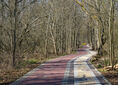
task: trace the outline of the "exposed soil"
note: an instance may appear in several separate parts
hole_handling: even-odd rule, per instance
[[[103,75],[110,81],[112,85],[118,85],[118,71],[113,71],[115,72],[111,71],[110,72],[106,71],[108,72],[102,72]]]
[[[113,71],[109,69],[110,70],[106,69],[108,67],[105,67],[103,63],[104,61],[103,62],[102,57],[98,56],[94,56],[91,60],[92,64],[94,64],[94,65],[104,76],[112,85],[118,85],[118,69],[117,69]]]
[[[48,60],[51,59],[58,57],[60,56],[53,56],[55,55],[52,56],[48,58],[42,57],[42,59],[38,59],[34,57],[34,59],[30,59],[26,61],[24,60],[21,62],[20,63],[17,68],[17,65],[15,69],[8,69],[6,66],[7,69],[2,70],[4,69],[0,69],[0,85],[8,85],[21,77],[25,74],[38,66],[42,63],[43,63]]]
[[[22,76],[26,73],[39,65],[41,64],[36,63],[38,64],[28,64],[30,65],[25,68],[15,69],[13,69],[9,71],[10,70],[6,70],[2,71],[4,70],[0,71],[0,85],[8,85],[17,79]]]

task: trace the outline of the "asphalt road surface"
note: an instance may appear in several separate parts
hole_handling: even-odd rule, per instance
[[[75,54],[63,56],[60,57],[46,62],[33,70],[29,72],[25,75],[10,85],[111,85],[103,76],[100,72],[98,72],[96,68],[89,62],[89,59],[94,55],[96,55],[96,52],[92,51],[89,50],[89,47],[86,46],[82,48],[78,50],[79,51]]]

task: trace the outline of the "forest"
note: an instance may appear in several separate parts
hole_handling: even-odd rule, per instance
[[[117,39],[118,33],[118,0],[0,0],[0,73],[6,70],[11,70],[16,69],[14,70],[21,68],[24,63],[24,62],[33,63],[37,62],[38,59],[41,62],[45,61],[45,59],[49,59],[52,56],[57,56],[70,54],[82,47],[82,44],[85,43],[89,44],[92,48],[92,49],[97,51],[98,52],[98,56],[101,56],[102,60],[102,67],[104,67],[111,66],[111,70],[115,71],[118,66],[118,37]],[[0,81],[2,81],[1,77]]]

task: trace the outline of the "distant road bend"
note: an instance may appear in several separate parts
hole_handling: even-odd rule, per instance
[[[60,57],[49,61],[36,68],[25,75],[10,85],[111,85],[102,75],[101,73],[97,71],[95,67],[89,62],[89,59],[94,55],[96,55],[96,52],[92,51],[90,51],[88,46],[84,46],[83,48],[79,49],[79,51],[75,54],[63,56]]]

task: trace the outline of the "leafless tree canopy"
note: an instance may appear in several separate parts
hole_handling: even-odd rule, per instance
[[[71,53],[73,50],[77,50],[81,45],[83,43],[87,43],[91,45],[94,50],[98,50],[99,55],[103,55],[105,54],[109,55],[109,59],[108,57],[109,62],[112,66],[116,64],[117,60],[117,51],[118,47],[117,42],[118,37],[117,28],[118,16],[117,18],[118,12],[118,1],[114,0],[80,0],[82,1],[74,0],[0,0],[0,64],[5,63],[10,63],[8,64],[14,67],[17,62],[17,61],[20,57],[21,59],[25,58],[27,54],[39,53],[42,56],[47,57],[51,54],[59,55]]]

